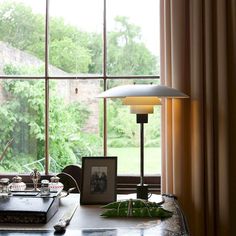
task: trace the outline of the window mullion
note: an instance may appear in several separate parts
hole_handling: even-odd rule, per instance
[[[107,87],[107,40],[106,17],[106,0],[104,0],[103,19],[103,77],[104,85],[103,90],[105,91]],[[107,102],[105,98],[103,101],[103,142],[104,156],[107,156]]]
[[[45,28],[45,174],[48,175],[49,171],[49,76],[48,72],[49,54],[49,44],[48,46],[49,40],[49,0],[46,0],[46,9]]]

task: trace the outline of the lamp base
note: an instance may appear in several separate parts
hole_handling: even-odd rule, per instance
[[[138,184],[137,187],[137,199],[141,199],[148,200],[148,194],[149,196],[148,191],[148,185],[146,184],[140,185],[142,184]]]

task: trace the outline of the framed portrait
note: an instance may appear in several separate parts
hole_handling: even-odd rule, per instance
[[[116,188],[117,166],[117,157],[113,156],[109,157],[82,157],[82,183],[80,197],[80,204],[106,204],[110,202],[116,201]]]

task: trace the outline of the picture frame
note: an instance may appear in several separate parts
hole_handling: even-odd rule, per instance
[[[116,188],[117,166],[117,157],[115,156],[104,157],[100,156],[96,157],[94,156],[92,157],[82,157],[82,181],[80,197],[80,204],[106,204],[111,202],[116,201]]]

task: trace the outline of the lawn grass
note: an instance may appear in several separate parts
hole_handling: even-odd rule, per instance
[[[133,175],[139,175],[140,173],[140,148],[138,147],[134,147],[114,148],[108,147],[108,155],[113,156],[117,156],[118,158],[118,169],[117,173],[121,175],[129,174]],[[156,174],[160,174],[161,172],[161,150],[160,148],[152,147],[148,147],[144,149],[144,174],[147,175]]]

